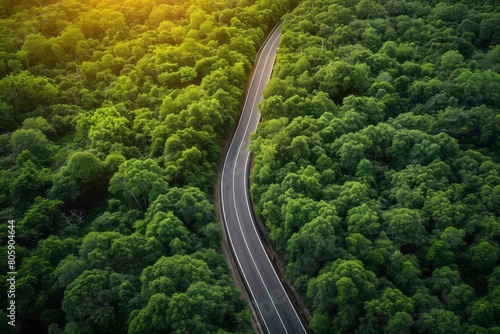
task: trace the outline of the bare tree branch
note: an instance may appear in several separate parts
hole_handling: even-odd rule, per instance
[[[72,209],[63,214],[64,219],[65,218],[67,226],[68,225],[77,225],[81,224],[84,218],[85,212],[81,210]]]
[[[124,186],[128,193],[132,196],[139,207],[141,211],[145,211],[144,210],[138,201],[138,199],[136,197],[127,186],[126,182],[123,182]]]

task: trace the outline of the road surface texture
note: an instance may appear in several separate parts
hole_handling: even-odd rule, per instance
[[[223,222],[233,254],[253,303],[256,309],[264,330],[271,334],[286,333],[307,333],[267,255],[259,236],[253,219],[251,202],[248,189],[250,153],[247,149],[250,139],[250,133],[256,130],[260,117],[257,105],[262,99],[262,92],[271,75],[281,34],[281,25],[278,25],[273,31],[265,42],[257,59],[241,117],[225,158],[220,179],[220,196]]]

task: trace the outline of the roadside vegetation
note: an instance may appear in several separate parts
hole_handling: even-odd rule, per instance
[[[0,205],[0,253],[6,254],[7,220],[16,219],[16,327],[11,329],[3,319],[0,324],[2,333],[114,333],[250,333],[250,317],[241,293],[233,284],[224,257],[218,253],[222,232],[217,222],[212,194],[222,142],[237,117],[256,52],[270,29],[290,6],[290,1],[174,0],[98,0],[0,1]],[[1,291],[7,291],[5,270],[0,273]],[[5,319],[6,301],[2,296],[0,318]]]
[[[273,78],[265,90],[265,100],[260,104],[263,120],[252,140],[251,149],[255,154],[251,193],[259,215],[269,230],[270,241],[285,258],[287,276],[304,296],[313,316],[310,326],[315,333],[475,333],[500,333],[500,29],[500,8],[496,1],[305,0],[284,18],[283,34]]]

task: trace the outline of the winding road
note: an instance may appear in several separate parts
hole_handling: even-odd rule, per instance
[[[240,119],[225,158],[220,178],[220,196],[223,222],[232,252],[251,298],[255,306],[263,328],[268,334],[288,333],[307,333],[284,288],[268,257],[257,231],[252,212],[252,207],[248,189],[250,153],[247,148],[250,141],[250,133],[256,130],[260,117],[257,105],[262,99],[262,92],[271,75],[281,34],[281,23],[271,33],[262,47],[257,60]]]

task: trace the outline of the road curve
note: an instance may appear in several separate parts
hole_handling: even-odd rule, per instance
[[[290,334],[307,333],[268,257],[260,239],[253,217],[248,187],[250,153],[247,148],[250,140],[250,133],[256,130],[260,117],[257,105],[262,99],[262,92],[271,75],[281,34],[281,24],[279,24],[270,35],[264,44],[259,54],[238,125],[226,154],[220,178],[220,196],[223,222],[232,252],[246,285],[251,298],[255,306],[263,328],[270,334],[286,333]]]

